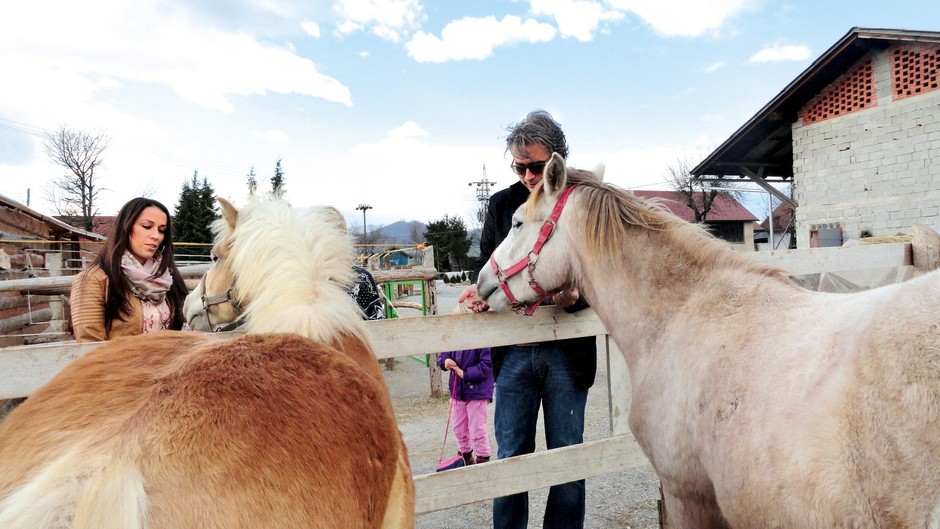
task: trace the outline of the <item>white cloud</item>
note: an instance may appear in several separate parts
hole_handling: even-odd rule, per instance
[[[334,10],[341,18],[338,28],[339,34],[346,34],[361,30],[369,30],[374,34],[384,39],[394,42],[399,42],[418,29],[426,17],[423,11],[423,7],[419,0],[339,0],[334,6]]]
[[[308,35],[317,38],[319,38],[321,34],[319,25],[313,21],[305,21],[301,23],[302,30]]]
[[[534,14],[554,17],[560,33],[563,37],[573,37],[584,42],[592,40],[594,33],[602,22],[617,20],[624,18],[624,14],[620,11],[605,9],[603,5],[595,1],[589,0],[531,0],[530,5]]]
[[[388,137],[394,139],[404,139],[422,137],[429,135],[420,125],[413,121],[409,121],[397,128],[390,131]]]
[[[731,18],[746,9],[753,0],[661,0],[657,1],[641,0],[608,0],[611,6],[622,11],[631,12],[638,16],[658,33],[664,36],[677,36],[694,37],[718,30]]]
[[[269,143],[285,143],[289,142],[289,136],[282,130],[271,129],[264,132],[253,132],[252,135],[256,138]]]
[[[724,61],[719,61],[706,66],[703,70],[704,73],[713,73],[719,70],[727,67],[727,63]]]
[[[754,63],[769,62],[792,61],[799,61],[811,58],[811,50],[805,45],[786,45],[776,44],[770,47],[766,47],[759,51],[749,58],[749,62]]]
[[[438,63],[453,60],[481,60],[491,56],[496,47],[523,42],[549,42],[555,37],[555,27],[529,19],[524,22],[517,16],[507,16],[500,20],[492,16],[483,18],[465,18],[451,22],[442,31],[440,37],[419,31],[406,45],[409,55],[418,62],[429,62]]]
[[[63,2],[56,6],[54,16],[49,16],[49,7],[43,3],[22,3],[15,14],[0,17],[0,46],[5,52],[0,59],[0,71],[18,71],[17,84],[32,90],[40,86],[45,90],[73,97],[72,92],[79,89],[88,99],[96,91],[87,85],[87,79],[113,79],[100,85],[111,89],[115,82],[141,82],[169,87],[183,98],[209,108],[231,113],[234,109],[229,97],[233,95],[245,96],[270,92],[305,95],[351,106],[350,90],[334,78],[321,74],[312,62],[286,49],[262,44],[247,34],[226,32],[196,24],[152,2],[124,2],[117,0],[102,0],[93,12],[76,2]],[[43,20],[43,24],[24,24],[24,20]],[[25,69],[10,69],[24,64],[29,66]]]

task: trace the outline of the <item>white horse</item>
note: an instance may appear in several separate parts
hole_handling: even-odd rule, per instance
[[[223,217],[215,226],[216,277],[237,277],[235,298],[246,314],[245,336],[225,341],[212,334],[168,331],[109,341],[72,363],[0,423],[0,529],[182,529],[411,528],[414,523],[414,489],[406,449],[395,421],[390,396],[363,328],[360,312],[342,286],[352,280],[353,246],[327,209],[291,209],[283,202],[255,198],[240,212],[221,199]]]
[[[669,525],[680,528],[940,528],[940,271],[907,282],[855,294],[822,294],[799,289],[782,271],[756,263],[708,235],[701,227],[685,222],[581,170],[568,169],[556,154],[545,168],[543,184],[515,214],[511,231],[479,278],[479,294],[498,310],[537,301],[545,293],[576,286],[592,305],[628,361],[632,388],[631,428],[662,482]],[[551,237],[543,246],[536,242],[541,230]],[[550,224],[552,210],[560,211]]]

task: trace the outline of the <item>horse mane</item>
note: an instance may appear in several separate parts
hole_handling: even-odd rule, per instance
[[[234,273],[238,298],[245,307],[246,331],[252,333],[279,332],[293,332],[321,342],[335,341],[343,334],[352,334],[364,340],[361,311],[343,288],[353,283],[355,277],[352,267],[355,255],[351,236],[337,224],[335,210],[327,207],[291,208],[287,202],[271,196],[252,196],[246,205],[239,210],[234,231],[223,218],[215,221],[212,226],[217,245],[224,245],[230,266]]]
[[[675,216],[658,203],[646,201],[615,185],[601,181],[593,172],[569,167],[567,171],[567,185],[578,187],[582,208],[593,219],[585,223],[584,234],[588,259],[597,262],[606,256],[619,254],[629,241],[632,232],[636,227],[660,233],[667,238],[671,246],[692,263],[720,268],[731,267],[790,282],[787,271],[752,260],[728,248],[726,244],[715,237],[701,225],[688,222]],[[527,216],[534,210],[534,205],[544,191],[542,186],[538,186],[532,193],[527,204]],[[626,269],[630,264],[624,260],[613,260],[612,265]]]

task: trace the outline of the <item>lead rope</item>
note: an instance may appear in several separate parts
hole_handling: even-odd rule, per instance
[[[454,395],[456,388],[456,382],[457,375],[451,370],[452,381],[451,395],[449,399],[449,408],[448,415],[441,451],[440,450],[438,465],[440,465],[443,461],[443,456],[446,446],[446,441],[454,405]]]

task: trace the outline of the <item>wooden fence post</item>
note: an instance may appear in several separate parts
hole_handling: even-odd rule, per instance
[[[933,229],[927,226],[919,224],[913,224],[912,251],[912,263],[917,273],[925,273],[940,267],[940,235]]]

